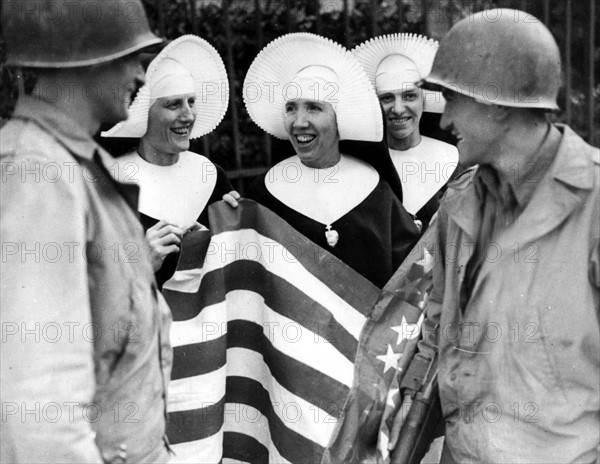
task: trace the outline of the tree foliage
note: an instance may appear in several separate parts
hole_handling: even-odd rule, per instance
[[[495,1],[481,0],[346,0],[295,0],[162,0],[144,0],[151,25],[157,34],[173,39],[183,34],[196,33],[212,44],[221,55],[233,78],[232,97],[227,115],[217,129],[204,140],[194,142],[193,149],[208,154],[213,160],[229,170],[237,169],[231,103],[237,108],[240,138],[238,144],[243,168],[265,166],[267,146],[264,134],[250,119],[243,104],[242,83],[250,64],[262,47],[277,37],[289,32],[304,31],[318,33],[351,48],[375,35],[399,32],[412,32],[435,36],[441,34],[456,20],[470,13],[489,8],[501,7],[522,8],[539,18],[544,19],[544,2],[516,0]],[[583,137],[588,137],[587,101],[589,41],[589,1],[580,1],[573,7],[572,38],[571,46],[572,64],[570,71],[572,84],[571,101],[572,119],[571,124]],[[0,117],[4,120],[10,115],[17,96],[15,71],[5,68],[4,40],[0,40]],[[566,1],[550,0],[549,25],[556,38],[564,58],[566,47]],[[599,32],[596,28],[594,63],[596,77],[600,71]],[[595,120],[600,120],[599,86],[596,79],[594,88]],[[227,26],[230,29],[232,59],[228,60]],[[565,109],[566,97],[564,90],[560,96],[560,106]],[[163,5],[164,16],[161,22],[157,7]],[[343,8],[344,2],[354,6],[346,12]],[[556,119],[565,120],[564,110]],[[27,77],[26,84],[30,84],[31,78]],[[258,3],[261,11],[255,10]],[[595,141],[600,140],[598,132]]]

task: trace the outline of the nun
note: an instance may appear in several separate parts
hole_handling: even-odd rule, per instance
[[[420,123],[423,112],[442,113],[445,101],[440,93],[420,89],[415,85],[421,78],[429,74],[438,45],[437,41],[419,35],[402,33],[376,37],[356,47],[352,52],[363,67],[375,89],[384,114],[387,135],[386,139],[391,159],[400,179],[403,205],[424,232],[438,208],[440,199],[445,190],[446,183],[453,178],[458,164],[458,151],[455,146],[439,140],[422,135],[420,129]]]
[[[146,73],[146,83],[139,91],[130,108],[129,118],[103,133],[103,137],[123,137],[140,138],[136,149],[117,159],[112,173],[119,181],[137,183],[140,188],[139,207],[140,218],[146,232],[146,239],[150,247],[154,271],[160,288],[174,274],[177,264],[181,239],[188,231],[208,227],[207,207],[232,189],[224,171],[203,155],[189,151],[190,140],[210,133],[220,122],[226,113],[229,91],[226,71],[220,55],[208,42],[194,35],[185,35],[168,44],[150,64]]]
[[[252,62],[244,82],[244,100],[251,119],[266,132],[278,138],[289,140],[296,154],[282,161],[255,180],[247,196],[272,210],[310,240],[327,250],[378,287],[382,288],[408,254],[419,235],[418,229],[399,200],[377,170],[367,162],[370,154],[364,154],[361,160],[340,151],[340,140],[379,142],[383,136],[383,121],[377,97],[368,77],[352,53],[333,41],[310,33],[293,33],[281,37],[268,44]]]

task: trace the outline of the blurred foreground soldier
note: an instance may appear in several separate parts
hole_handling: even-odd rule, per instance
[[[169,375],[171,354],[168,339],[170,312],[156,289],[142,229],[136,217],[137,186],[114,183],[108,172],[113,159],[91,139],[103,123],[115,123],[128,117],[127,105],[135,88],[144,82],[138,52],[144,48],[162,41],[151,33],[140,2],[54,1],[50,2],[33,1],[3,2],[2,20],[8,51],[7,65],[33,68],[37,79],[32,95],[21,96],[13,116],[0,131],[2,174],[1,195],[2,269],[1,292],[2,341],[1,351],[2,405],[2,462],[119,463],[149,463],[169,461],[165,435],[165,390]]]
[[[449,188],[439,210],[438,231],[439,252],[434,269],[434,287],[430,297],[420,351],[405,375],[405,380],[422,378],[437,346],[439,350],[438,382],[446,429],[442,463],[465,462],[509,463],[592,463],[598,458],[600,398],[599,383],[600,355],[598,310],[600,302],[599,238],[600,232],[600,162],[598,149],[587,144],[567,126],[550,124],[545,113],[557,110],[556,98],[560,83],[560,62],[558,46],[544,25],[524,12],[503,9],[485,11],[458,22],[441,41],[430,75],[420,83],[425,89],[442,90],[447,101],[441,124],[457,136],[461,163],[478,166],[468,171]],[[408,381],[406,393],[415,388]]]

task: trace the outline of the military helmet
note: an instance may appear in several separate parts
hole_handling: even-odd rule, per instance
[[[559,49],[549,30],[536,18],[525,12],[511,9],[494,9],[482,11],[462,19],[454,25],[442,40],[434,60],[431,73],[420,82],[421,87],[432,90],[449,89],[468,96],[482,103],[514,107],[558,110],[557,97],[561,81],[561,65]]]
[[[150,30],[145,12],[140,0],[79,0],[75,2],[70,0],[3,0],[2,19],[3,32],[7,46],[7,65],[38,68],[68,68],[89,66],[114,60],[161,42]]]

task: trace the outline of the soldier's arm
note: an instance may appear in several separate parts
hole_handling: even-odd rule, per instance
[[[1,291],[2,344],[1,349],[2,407],[2,462],[46,462],[79,463],[102,462],[94,437],[92,426],[98,410],[92,403],[95,386],[93,354],[93,331],[88,293],[87,266],[85,259],[86,233],[85,199],[81,198],[82,186],[75,185],[64,166],[56,165],[52,167],[60,170],[61,178],[56,182],[56,171],[44,168],[44,156],[2,157],[1,208],[2,272]]]

